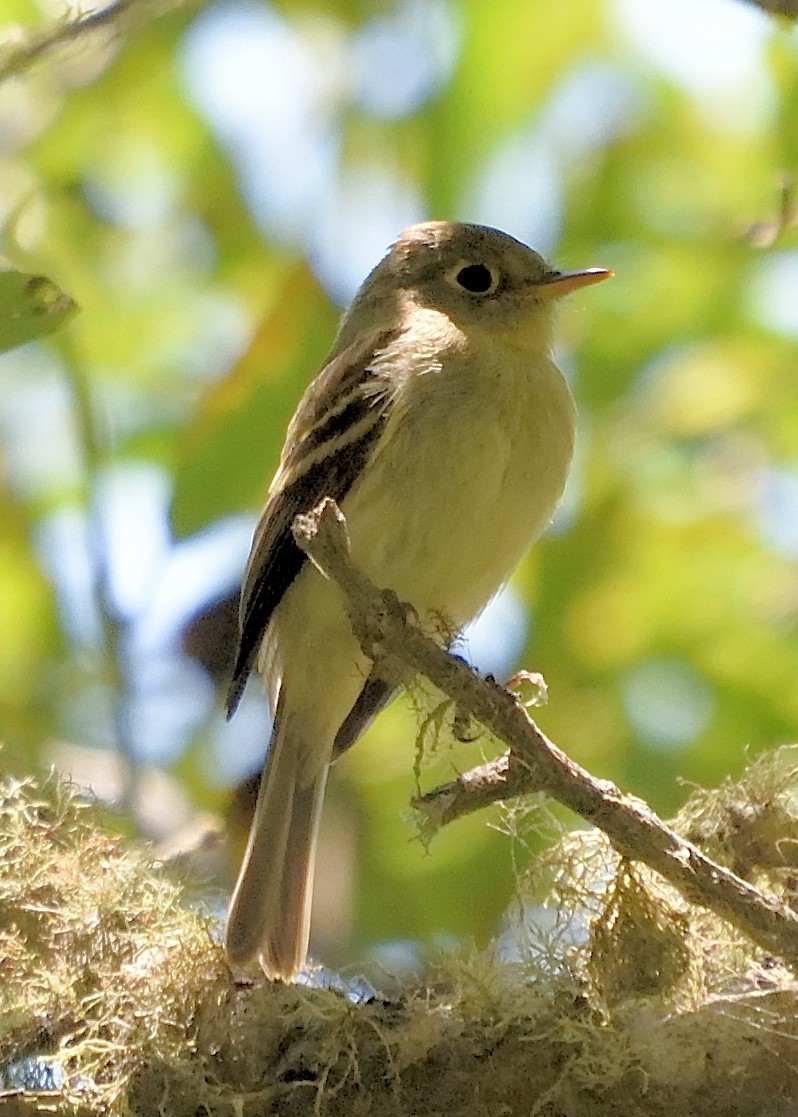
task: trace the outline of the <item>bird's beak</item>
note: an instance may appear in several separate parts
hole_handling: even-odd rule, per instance
[[[534,285],[540,297],[558,299],[574,291],[586,286],[600,282],[615,275],[612,271],[600,268],[592,268],[583,270],[566,272],[554,271],[546,275]]]

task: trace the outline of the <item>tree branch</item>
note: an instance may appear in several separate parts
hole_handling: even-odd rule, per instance
[[[62,21],[28,33],[20,41],[5,43],[0,51],[0,82],[18,75],[28,69],[42,56],[54,49],[83,39],[89,34],[100,29],[105,29],[114,34],[135,29],[195,0],[113,0],[105,6],[97,8],[74,19]]]
[[[647,864],[678,889],[688,901],[716,912],[750,937],[756,944],[798,966],[798,917],[789,907],[765,896],[735,874],[710,860],[667,826],[643,802],[624,795],[610,782],[596,780],[544,736],[509,691],[476,675],[463,661],[449,654],[408,620],[408,609],[389,591],[381,591],[351,563],[345,520],[334,501],[327,497],[311,514],[297,517],[293,526],[295,540],[322,573],[338,584],[346,598],[352,627],[368,657],[380,663],[387,661],[392,676],[408,678],[419,672],[510,748],[504,755],[413,801],[432,830],[497,800],[543,791],[606,833],[620,854]]]

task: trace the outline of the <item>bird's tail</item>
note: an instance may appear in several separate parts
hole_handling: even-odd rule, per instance
[[[295,739],[279,701],[273,731],[245,856],[230,906],[226,934],[226,954],[233,971],[248,972],[258,962],[271,980],[293,981],[306,960],[318,825],[329,763],[321,763],[309,778],[307,774],[309,752],[306,741]]]

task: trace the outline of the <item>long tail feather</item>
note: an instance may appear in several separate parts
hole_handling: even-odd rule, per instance
[[[278,704],[274,728],[246,853],[231,904],[226,931],[226,952],[233,971],[250,971],[258,961],[271,980],[293,981],[305,962],[308,943],[316,840],[328,765],[323,763],[309,781],[300,779],[304,760],[309,754],[306,742],[293,738]]]

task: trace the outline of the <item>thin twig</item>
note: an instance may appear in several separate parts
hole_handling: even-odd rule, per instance
[[[766,896],[727,869],[713,862],[663,823],[644,802],[624,795],[610,782],[596,780],[543,735],[509,691],[477,676],[463,661],[448,654],[408,620],[408,610],[389,592],[381,591],[351,563],[345,521],[334,501],[327,498],[310,515],[297,517],[294,524],[295,540],[321,571],[339,585],[347,601],[351,623],[367,657],[388,664],[398,677],[397,665],[403,665],[405,677],[421,673],[497,737],[510,746],[506,754],[415,800],[415,804],[432,830],[495,801],[542,790],[605,832],[622,855],[645,863],[676,887],[690,902],[715,911],[765,949],[776,954],[794,966],[798,964],[798,917],[790,908]]]
[[[131,732],[129,675],[130,671],[124,648],[128,633],[128,622],[120,613],[114,600],[109,563],[109,548],[100,488],[101,473],[106,460],[106,441],[83,365],[76,354],[69,333],[58,338],[68,384],[72,394],[84,475],[84,493],[87,526],[92,595],[101,626],[104,665],[109,672],[112,696],[115,745],[122,771],[121,806],[135,815],[136,792],[139,763]]]
[[[6,43],[0,52],[0,82],[20,74],[29,68],[44,54],[54,49],[79,40],[98,29],[106,28],[113,32],[141,26],[195,0],[113,0],[109,4],[86,13],[75,19],[53,24],[27,34],[19,43]]]

